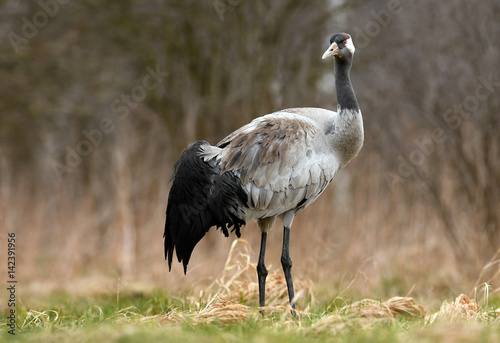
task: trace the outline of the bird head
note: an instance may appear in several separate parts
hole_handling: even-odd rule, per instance
[[[350,35],[345,33],[334,34],[330,39],[330,45],[323,55],[321,59],[326,59],[333,55],[337,60],[342,60],[348,58],[352,58],[355,51],[355,47],[353,43],[352,39]]]

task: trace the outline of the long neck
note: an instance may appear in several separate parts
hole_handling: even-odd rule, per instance
[[[351,60],[339,60],[335,59],[335,76],[337,96],[337,100],[340,111],[345,110],[350,110],[359,111],[359,105],[351,83],[350,76]]]

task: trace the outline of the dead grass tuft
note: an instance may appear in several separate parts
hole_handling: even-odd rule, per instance
[[[33,310],[29,310],[23,323],[20,327],[22,329],[29,326],[41,328],[44,327],[49,327],[56,323],[59,318],[59,313],[54,310],[46,310],[41,312]]]
[[[426,308],[416,302],[413,298],[407,297],[394,297],[382,302],[371,299],[365,299],[345,306],[339,309],[330,315],[322,317],[319,321],[312,326],[312,331],[330,331],[339,332],[356,327],[356,328],[367,329],[381,322],[387,322],[403,316],[413,318],[423,318],[427,312]]]
[[[217,321],[225,323],[238,322],[248,320],[252,308],[249,307],[228,299],[220,294],[216,294],[203,309],[201,309],[195,317],[200,322],[208,322]]]
[[[411,297],[393,297],[385,301],[379,301],[371,299],[365,299],[343,307],[340,311],[356,316],[366,318],[383,318],[392,319],[399,316],[406,316],[416,318],[422,318],[427,314],[427,309],[423,306],[419,304]]]
[[[438,312],[430,315],[425,319],[428,324],[434,324],[435,322],[444,320],[447,321],[456,322],[466,320],[464,321],[479,320],[488,320],[488,315],[486,312],[480,311],[480,308],[477,303],[462,293],[461,295],[456,298],[454,302],[450,303],[446,301],[444,301],[440,308]]]

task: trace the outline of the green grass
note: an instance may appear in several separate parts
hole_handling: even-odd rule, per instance
[[[161,342],[314,342],[495,342],[500,341],[500,327],[493,307],[480,309],[486,316],[469,320],[463,319],[454,322],[443,320],[429,326],[424,316],[397,315],[392,318],[363,317],[354,309],[342,309],[343,303],[337,299],[336,306],[330,306],[333,302],[311,305],[309,312],[296,319],[285,309],[269,310],[263,319],[255,308],[250,308],[249,318],[231,322],[196,318],[196,314],[208,304],[194,301],[169,297],[161,289],[151,293],[122,292],[117,306],[117,294],[103,294],[85,297],[76,297],[66,293],[60,293],[36,299],[36,307],[29,307],[30,299],[18,304],[16,336],[10,336],[6,325],[1,326],[0,341],[25,342]],[[166,319],[174,313],[178,315],[175,320]],[[1,323],[5,323],[4,315]]]

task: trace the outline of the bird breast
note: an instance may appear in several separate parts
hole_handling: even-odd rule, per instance
[[[363,145],[364,139],[364,132],[361,111],[339,110],[337,116],[332,119],[325,132],[326,138],[332,150],[337,157],[340,163],[340,167],[343,167],[349,163],[353,158],[357,156]]]

